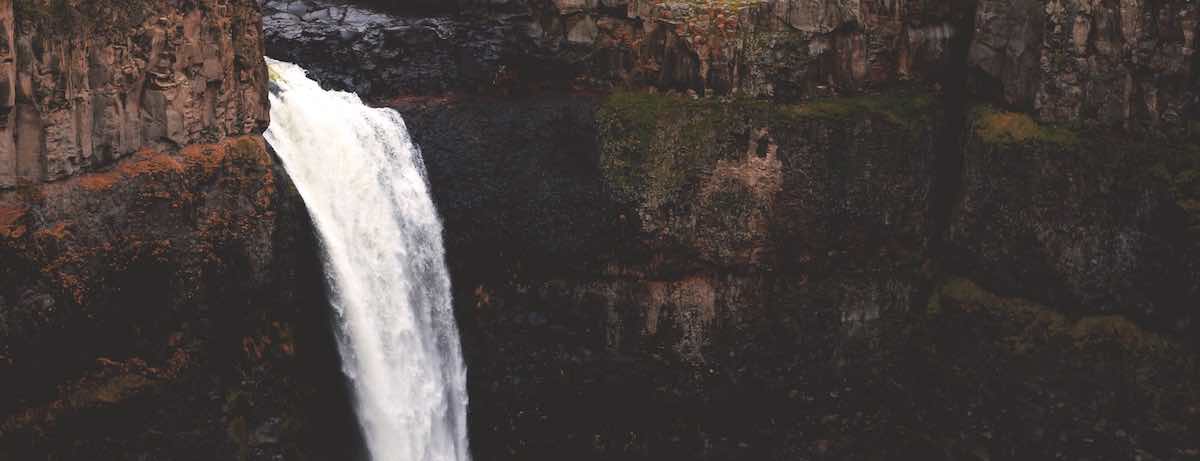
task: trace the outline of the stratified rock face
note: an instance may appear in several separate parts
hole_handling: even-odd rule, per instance
[[[452,271],[472,397],[472,446],[499,459],[968,459],[1102,459],[1116,454],[1163,459],[1196,454],[1198,358],[1194,347],[1200,232],[1200,150],[1181,142],[1118,142],[1111,137],[1039,124],[1024,115],[982,110],[970,115],[961,182],[944,243],[930,245],[937,139],[949,124],[936,99],[920,91],[812,101],[797,105],[620,91],[604,96],[542,94],[539,98],[411,98],[399,106],[425,158],[434,197],[445,220],[448,265]]]
[[[110,163],[141,148],[170,150],[194,143],[217,141],[227,136],[260,132],[267,124],[266,69],[262,59],[261,20],[255,0],[179,2],[160,0],[90,0],[84,1],[0,0],[0,148],[0,188],[60,179]]]
[[[325,0],[269,0],[265,25],[269,52],[277,58],[305,63],[323,82],[371,97],[463,91],[483,91],[550,84],[632,84],[716,94],[737,94],[788,99],[845,92],[912,78],[935,77],[958,18],[965,10],[956,2],[818,2],[791,0],[730,2],[576,1],[467,2],[450,9],[454,14],[438,17],[384,14]],[[426,9],[392,8],[379,11],[420,12]],[[358,2],[377,6],[383,2]]]
[[[303,202],[259,135],[267,123],[267,73],[262,51],[260,10],[255,0],[0,0],[0,374],[5,392],[0,401],[0,459],[259,459],[345,456],[355,436],[328,321],[319,260]],[[332,435],[337,456],[325,452],[318,441]]]
[[[353,422],[344,393],[324,299],[317,247],[301,200],[260,136],[250,135],[213,144],[188,146],[177,153],[143,151],[122,159],[108,171],[84,173],[62,181],[0,192],[0,376],[6,376],[5,395],[0,401],[0,459],[267,459],[300,450],[317,457],[327,435],[340,456],[354,443]]]
[[[1200,317],[1196,302],[1200,292],[1200,195],[1200,148],[1192,141],[1132,140],[1129,136],[1093,131],[1076,131],[1036,124],[1027,115],[982,109],[973,114],[965,150],[963,195],[949,233],[957,268],[994,290],[1089,314],[1121,314],[1160,331],[1170,331],[1186,337],[1196,331]]]
[[[902,329],[887,326],[907,314],[919,296],[937,108],[923,93],[827,101],[801,106],[686,98],[621,91],[603,98],[572,96],[418,104],[401,110],[426,159],[435,198],[446,223],[447,253],[470,371],[472,446],[505,459],[642,459],[646,458],[795,459],[820,454],[813,441],[786,435],[816,431],[831,414],[850,416],[821,435],[840,444],[831,452],[850,458],[888,450],[892,442],[854,444],[878,415],[856,417],[855,396],[880,384],[892,365],[879,362]]]
[[[1041,121],[1134,128],[1176,126],[1197,117],[1200,80],[1197,70],[1196,40],[1200,29],[1200,4],[1186,0],[1152,1],[1134,0],[1112,1],[1076,0],[1034,1],[1017,0],[982,0],[977,15],[977,30],[971,53],[972,63],[988,78],[980,85],[994,85],[1004,102],[1017,109],[1034,112]]]

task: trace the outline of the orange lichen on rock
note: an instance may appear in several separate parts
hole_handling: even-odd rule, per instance
[[[6,205],[0,205],[0,238],[20,238],[24,233],[24,226],[20,224],[29,208],[23,205],[18,206]]]
[[[155,386],[177,378],[182,370],[190,364],[190,357],[182,347],[173,348],[173,353],[163,368],[150,367],[142,358],[134,357],[124,360],[115,360],[105,357],[96,357],[97,369],[74,381],[59,386],[57,398],[43,405],[24,409],[0,421],[0,434],[23,428],[47,428],[53,426],[60,417],[70,412],[119,404],[150,390]]]
[[[64,240],[70,236],[70,232],[68,230],[68,222],[57,222],[51,226],[37,230],[34,234],[34,239],[47,239]]]
[[[145,258],[164,263],[179,257],[189,265],[219,262],[212,250],[224,242],[242,240],[268,232],[274,221],[271,211],[275,192],[272,159],[261,136],[243,136],[215,144],[188,146],[178,153],[157,152],[145,149],[121,160],[109,170],[80,175],[62,181],[29,186],[0,196],[0,238],[9,239],[18,255],[39,267],[44,278],[58,287],[61,295],[79,305],[85,305],[95,293],[103,291],[103,272],[121,271],[130,261]],[[198,270],[191,266],[179,269],[179,277],[199,277]]]
[[[222,169],[231,151],[237,155],[239,160],[251,160],[262,166],[269,166],[271,162],[269,156],[254,154],[266,151],[265,141],[257,136],[243,136],[226,140],[216,144],[190,145],[185,147],[177,154],[173,154],[143,149],[119,163],[111,170],[90,173],[78,176],[73,181],[85,190],[92,191],[101,191],[110,189],[120,183],[137,176],[166,173],[179,174],[189,173],[194,174],[198,173],[203,177],[210,177]],[[198,167],[199,171],[191,170]]]
[[[84,175],[80,177],[79,182],[80,186],[86,190],[95,192],[110,189],[118,183],[119,177],[111,172],[103,172],[99,173],[93,173]]]

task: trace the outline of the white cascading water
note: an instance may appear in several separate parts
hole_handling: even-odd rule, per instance
[[[268,59],[271,76],[271,124],[265,136],[283,162],[307,206],[321,238],[344,369],[354,386],[357,414],[373,461],[469,461],[466,431],[466,373],[451,305],[450,283],[444,260],[441,223],[430,195],[419,151],[412,143],[401,116],[393,110],[366,107],[355,94],[323,90],[298,66]]]

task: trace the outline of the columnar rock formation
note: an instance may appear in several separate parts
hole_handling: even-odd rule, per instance
[[[331,435],[341,456],[354,442],[354,426],[341,392],[336,350],[327,323],[320,268],[302,202],[260,135],[267,122],[267,71],[262,55],[261,16],[255,0],[0,0],[0,382],[0,459],[256,459],[318,453]],[[330,426],[314,430],[310,422],[327,421]]]
[[[0,90],[0,188],[59,179],[103,166],[142,148],[171,151],[192,143],[215,142],[227,136],[260,132],[267,125],[266,70],[262,62],[261,21],[255,0],[176,2],[157,0],[7,0],[0,2]]]
[[[281,58],[309,62],[329,84],[377,97],[435,92],[486,91],[547,83],[648,85],[702,94],[734,94],[788,100],[852,93],[909,80],[944,80],[946,48],[955,36],[969,37],[973,90],[1013,109],[1032,112],[1038,120],[1057,123],[1181,129],[1198,112],[1196,36],[1200,31],[1200,7],[1188,0],[1103,2],[1090,0],[1031,1],[1027,0],[890,1],[708,0],[654,1],[650,0],[451,2],[431,15],[407,2],[365,2],[380,9],[375,11],[324,0],[267,0],[267,47]]]
[[[1189,0],[1150,1],[1132,0],[1109,2],[1085,0],[980,0],[976,34],[970,52],[971,63],[980,71],[979,89],[1015,109],[1032,112],[1040,121],[1143,128],[1180,127],[1200,114],[1200,56],[1195,52],[1200,32],[1200,6]]]
[[[449,16],[394,16],[324,0],[272,0],[267,2],[268,49],[280,58],[313,62],[315,71],[331,84],[376,96],[415,93],[494,89],[543,84],[613,84],[650,85],[694,92],[784,98],[837,94],[904,79],[929,77],[941,70],[939,64],[963,10],[954,2],[817,2],[786,0],[720,1],[523,1],[454,5]],[[366,62],[372,73],[347,73],[346,68]],[[412,12],[407,2],[396,2],[391,11]]]

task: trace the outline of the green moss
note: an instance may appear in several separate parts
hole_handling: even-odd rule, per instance
[[[601,144],[601,166],[609,185],[625,200],[640,201],[652,207],[678,202],[682,193],[707,174],[718,159],[735,159],[745,152],[748,133],[751,128],[767,127],[785,132],[804,129],[795,125],[818,121],[841,123],[872,116],[907,130],[924,129],[932,119],[933,107],[932,98],[923,93],[907,92],[816,101],[797,105],[780,105],[752,99],[696,99],[643,92],[619,91],[607,97],[598,110]]]
[[[1064,342],[1079,350],[1097,350],[1102,347],[1115,346],[1124,351],[1141,354],[1153,353],[1167,349],[1171,345],[1166,339],[1143,329],[1124,317],[1113,315],[1094,315],[1071,319],[1062,313],[1023,299],[1001,297],[989,292],[968,279],[954,278],[942,285],[935,295],[940,306],[946,304],[956,306],[960,311],[982,313],[999,320],[1004,326],[1020,333],[1006,338],[1017,350],[1028,350],[1032,345],[1052,341]]]
[[[955,278],[946,282],[937,293],[941,296],[943,296],[947,299],[962,303],[972,303],[992,304],[996,303],[991,294],[981,289],[979,286],[968,280],[959,278]]]
[[[940,291],[935,291],[927,303],[926,308],[926,315],[933,316],[939,315],[942,311],[942,303]]]
[[[837,121],[847,121],[866,115],[876,115],[895,125],[910,128],[923,126],[931,121],[934,108],[934,100],[927,94],[918,92],[901,91],[893,93],[823,99],[800,104],[778,106],[774,113],[786,118],[801,119],[817,119]]]
[[[983,141],[990,143],[1014,143],[1039,142],[1067,146],[1072,146],[1079,143],[1079,135],[1075,131],[1061,127],[1041,124],[1034,120],[1026,114],[998,111],[991,107],[981,106],[974,110],[975,131]]]
[[[643,202],[653,207],[678,202],[684,191],[695,186],[698,178],[711,169],[718,159],[740,153],[746,147],[732,145],[730,134],[746,130],[745,111],[736,103],[724,103],[709,99],[696,100],[672,96],[622,91],[610,95],[599,108],[598,116],[601,138],[601,166],[607,182],[623,200]]]

